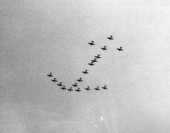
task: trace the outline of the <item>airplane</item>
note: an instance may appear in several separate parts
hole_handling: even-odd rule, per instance
[[[53,77],[52,73],[50,71],[50,74],[47,74],[48,77]]]
[[[78,86],[76,82],[75,84],[71,85],[74,87],[77,87]]]
[[[82,78],[80,78],[76,80],[79,82],[83,82]]]
[[[56,78],[55,78],[50,81],[57,82]]]
[[[98,85],[95,89],[94,87],[95,90],[100,90]]]
[[[71,87],[67,90],[69,91],[73,91],[72,87]]]
[[[63,86],[61,81],[58,85],[57,83],[58,86]]]
[[[96,58],[97,59],[96,57],[94,60],[91,60],[92,63],[97,62]]]
[[[104,50],[107,50],[107,47],[105,46],[100,49]]]
[[[86,90],[90,90],[90,89],[89,85],[86,89],[85,87]]]
[[[86,71],[82,71],[82,73],[87,74],[88,74],[88,70],[84,70]]]
[[[94,65],[92,62],[87,64],[91,65],[90,66]]]
[[[107,88],[106,84],[103,88],[102,86],[103,89],[107,89]]]
[[[95,56],[96,59],[101,58],[100,54],[96,55],[98,56]]]
[[[96,44],[94,44],[94,41],[92,41],[87,44],[90,44],[91,46]]]
[[[117,48],[118,51],[123,51],[122,46],[119,47],[121,48]]]
[[[74,91],[80,92],[81,91],[79,87],[77,90]]]
[[[63,90],[66,90],[66,87],[64,86],[60,88]]]
[[[109,38],[108,36],[107,39],[112,40],[113,40],[113,36],[111,34]]]

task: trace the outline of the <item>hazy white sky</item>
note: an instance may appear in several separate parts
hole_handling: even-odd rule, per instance
[[[170,115],[170,61],[169,63],[170,55],[170,2],[167,0],[81,0],[11,0],[1,0],[0,3],[0,133],[54,133],[58,132],[63,133],[162,133],[169,133]],[[94,87],[98,85],[108,84],[109,90],[96,92],[94,91],[78,93],[69,93],[60,89],[46,77],[46,73],[53,72],[55,76],[67,86],[69,86],[81,75],[81,71],[87,67],[91,73],[85,78],[81,88],[89,85]],[[89,68],[87,64],[93,57],[97,53],[101,53],[102,57],[101,61],[93,68]],[[87,43],[93,39],[97,45],[91,48]],[[115,41],[109,41],[105,38],[111,34],[115,37]],[[103,53],[100,49],[104,45],[108,45],[108,51]],[[124,50],[122,53],[115,50],[118,46],[123,46]]]

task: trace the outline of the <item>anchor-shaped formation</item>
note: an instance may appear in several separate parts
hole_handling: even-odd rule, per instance
[[[92,87],[88,86],[84,88],[80,88],[78,84],[79,83],[83,82],[83,78],[81,77],[79,78],[78,78],[74,84],[72,84],[69,88],[65,88],[67,87],[61,83],[63,82],[60,82],[57,84],[60,88],[62,90],[66,90],[71,92],[73,91],[80,92],[84,89],[85,91],[94,90],[98,91],[102,89],[103,90],[104,90],[108,89],[107,85],[104,85],[100,87],[101,86],[97,86],[94,88],[90,88]],[[101,55],[99,54],[95,55],[94,57],[88,65],[91,67],[95,65],[95,63],[97,63],[100,58],[101,60]],[[54,82],[57,82],[57,80],[53,75],[51,71],[50,73],[46,75],[49,77],[53,77],[54,78],[50,81]],[[89,74],[89,70],[86,69],[81,72],[85,75]],[[107,38],[109,41],[114,40],[113,36],[111,35],[108,37]],[[97,45],[93,42],[95,41],[92,41],[87,43],[91,46]],[[105,46],[101,47],[102,50],[105,51],[107,50],[107,46]],[[118,51],[123,51],[122,46],[119,47],[121,48],[117,48]]]

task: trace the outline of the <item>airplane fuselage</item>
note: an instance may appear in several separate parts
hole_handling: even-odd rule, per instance
[[[111,36],[106,38],[110,39],[108,40],[113,40],[113,36]]]
[[[123,49],[119,48],[121,49],[116,49],[119,51],[123,51]]]
[[[76,87],[79,85],[75,84],[71,86]]]
[[[107,50],[106,48],[102,48],[100,49]]]
[[[102,57],[99,56],[95,56],[97,60],[98,59]]]
[[[89,90],[90,90],[90,87],[88,87],[84,89]]]
[[[96,58],[93,60],[91,60],[91,63],[97,62]]]
[[[88,74],[88,72],[83,72],[84,74]]]
[[[57,82],[56,78],[55,78],[50,81]]]
[[[60,89],[67,90],[65,89],[67,88],[63,87]]]
[[[100,90],[99,87],[95,87],[97,88],[93,88],[96,90]]]
[[[82,90],[78,89],[74,91],[80,92]]]
[[[92,41],[87,44],[94,45],[95,45],[94,42],[95,41]]]
[[[87,63],[91,66],[95,64],[92,63]]]

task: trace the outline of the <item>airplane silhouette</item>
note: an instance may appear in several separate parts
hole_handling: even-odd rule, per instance
[[[94,44],[94,41],[92,41],[87,44],[90,44],[91,46],[96,44]]]
[[[63,86],[61,81],[58,85],[57,83],[58,86]]]
[[[96,59],[101,58],[100,54],[96,55],[98,56],[95,56]]]
[[[107,50],[107,47],[105,46],[100,49],[104,50]]]
[[[64,86],[60,88],[63,90],[66,90],[66,87]]]
[[[77,87],[78,86],[76,82],[75,84],[71,85],[74,87]]]
[[[94,87],[95,90],[100,90],[98,85],[95,89]]]
[[[84,70],[86,71],[82,71],[82,73],[87,74],[88,74],[88,70]]]
[[[121,48],[117,48],[118,51],[123,51],[122,46],[119,47]]]
[[[69,91],[73,91],[72,87],[71,87],[67,90]]]
[[[111,34],[109,38],[108,36],[107,39],[112,40],[113,40],[113,36]]]
[[[50,81],[57,82],[56,78],[55,78]]]
[[[80,92],[81,91],[79,87],[77,90],[74,91]]]
[[[93,60],[91,60],[92,63],[97,62],[96,58]]]
[[[103,89],[107,89],[107,88],[106,84],[103,88],[102,86]]]
[[[85,87],[86,90],[90,90],[90,89],[89,85],[86,89]]]
[[[50,74],[47,74],[48,77],[53,77],[52,73],[50,71]]]
[[[76,80],[79,82],[83,82],[82,78],[80,78]]]
[[[91,62],[92,63],[87,63],[91,66],[95,65]]]

